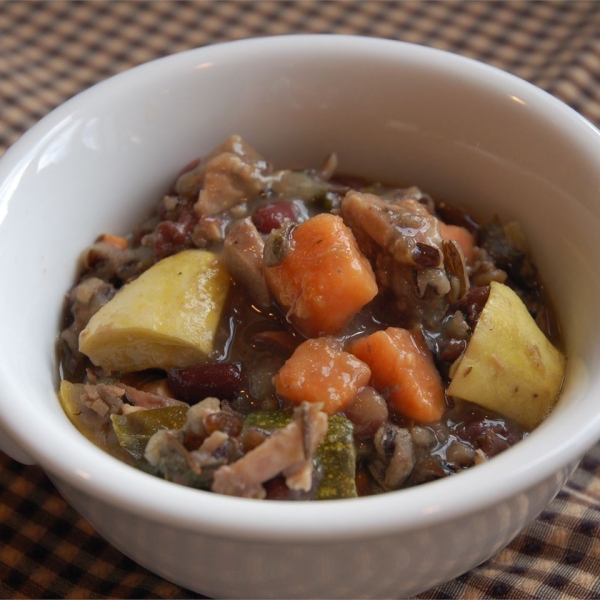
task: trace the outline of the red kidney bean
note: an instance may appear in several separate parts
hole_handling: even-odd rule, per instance
[[[480,444],[480,448],[489,459],[510,447],[510,445],[504,437],[492,430],[486,430]]]
[[[189,227],[182,223],[170,221],[163,221],[156,226],[154,237],[154,246],[156,261],[160,260],[184,249],[189,231]]]
[[[241,388],[243,381],[241,363],[217,363],[213,364],[203,363],[194,366],[168,370],[168,385],[178,398],[192,404],[199,402],[207,397],[215,397],[222,400],[234,398]]]
[[[177,209],[178,215],[176,221],[172,220],[168,220],[162,221],[156,226],[154,236],[154,247],[156,261],[186,249],[191,245],[190,237],[196,220],[193,210],[193,206],[188,203],[181,203]]]
[[[479,319],[479,316],[483,309],[488,299],[490,292],[490,286],[481,286],[470,291],[462,298],[458,304],[458,308],[463,312],[470,327],[474,329]]]
[[[445,344],[441,344],[441,348],[438,356],[440,360],[448,363],[452,363],[463,353],[466,348],[467,344],[467,340],[460,340],[450,338]]]
[[[488,457],[492,456],[514,444],[522,438],[524,433],[518,425],[514,422],[499,416],[495,417],[486,414],[482,409],[474,406],[466,413],[461,422],[456,424],[455,433],[457,437],[484,451]]]
[[[298,219],[298,210],[292,201],[279,201],[260,205],[255,211],[252,216],[252,220],[258,231],[264,234],[269,234],[272,230],[280,227],[283,223],[288,222],[296,223]]]

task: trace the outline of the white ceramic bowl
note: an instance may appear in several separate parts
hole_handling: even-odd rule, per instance
[[[237,42],[194,50],[146,64],[100,84],[62,105],[25,134],[0,160],[0,403],[1,447],[17,459],[40,464],[64,496],[107,540],[143,566],[181,585],[206,595],[232,597],[405,597],[455,577],[489,558],[519,533],[557,493],[583,453],[600,437],[600,311],[600,262],[596,253],[600,232],[600,133],[572,110],[528,83],[479,63],[431,49],[396,42],[353,37],[293,36]],[[313,503],[268,502],[217,496],[168,483],[123,465],[86,441],[71,425],[56,400],[57,372],[54,349],[63,296],[73,281],[77,254],[101,232],[125,233],[148,213],[183,164],[212,148],[234,131],[280,165],[316,165],[332,149],[338,153],[343,171],[402,184],[417,184],[435,197],[459,204],[476,214],[520,220],[562,321],[569,360],[566,388],[557,409],[528,439],[483,465],[455,476],[403,491],[359,499]]]

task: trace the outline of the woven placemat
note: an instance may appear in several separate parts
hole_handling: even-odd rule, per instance
[[[356,34],[402,40],[447,50],[486,62],[524,78],[564,101],[598,126],[600,120],[600,2],[467,2],[319,1],[189,2],[168,1],[145,2],[0,2],[0,155],[42,116],[78,92],[110,76],[152,59],[203,45],[241,38],[296,33],[331,33]],[[23,466],[0,453],[0,598],[202,598],[144,570],[109,545],[67,505],[39,468]],[[561,493],[529,528],[493,558],[471,572],[419,596],[423,598],[600,598],[600,445],[590,451]]]

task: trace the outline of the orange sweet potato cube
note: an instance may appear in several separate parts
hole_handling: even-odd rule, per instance
[[[359,390],[369,383],[371,375],[370,367],[353,355],[342,350],[339,342],[331,338],[323,337],[307,340],[299,346],[273,379],[277,394],[288,401],[299,404],[304,401],[322,403],[324,411],[330,415],[344,409],[354,398]]]
[[[352,232],[337,215],[323,213],[311,218],[297,226],[292,232],[289,248],[282,263],[265,267],[266,281],[275,299],[297,328],[308,337],[337,333],[377,294],[378,288],[372,268],[366,257],[359,250]]]

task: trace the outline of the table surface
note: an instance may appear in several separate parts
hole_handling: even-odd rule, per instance
[[[252,2],[118,2],[0,2],[0,157],[26,130],[60,103],[95,83],[140,63],[187,49],[232,39],[293,33],[325,33],[356,34],[402,40],[447,50],[486,62],[528,80],[555,95],[598,126],[600,116],[600,2],[456,2],[258,1]],[[38,467],[21,465],[0,452],[0,598],[202,598],[150,573],[111,547],[68,506]],[[559,495],[525,531],[497,555],[469,573],[418,596],[424,598],[600,598],[600,444],[590,451]]]

